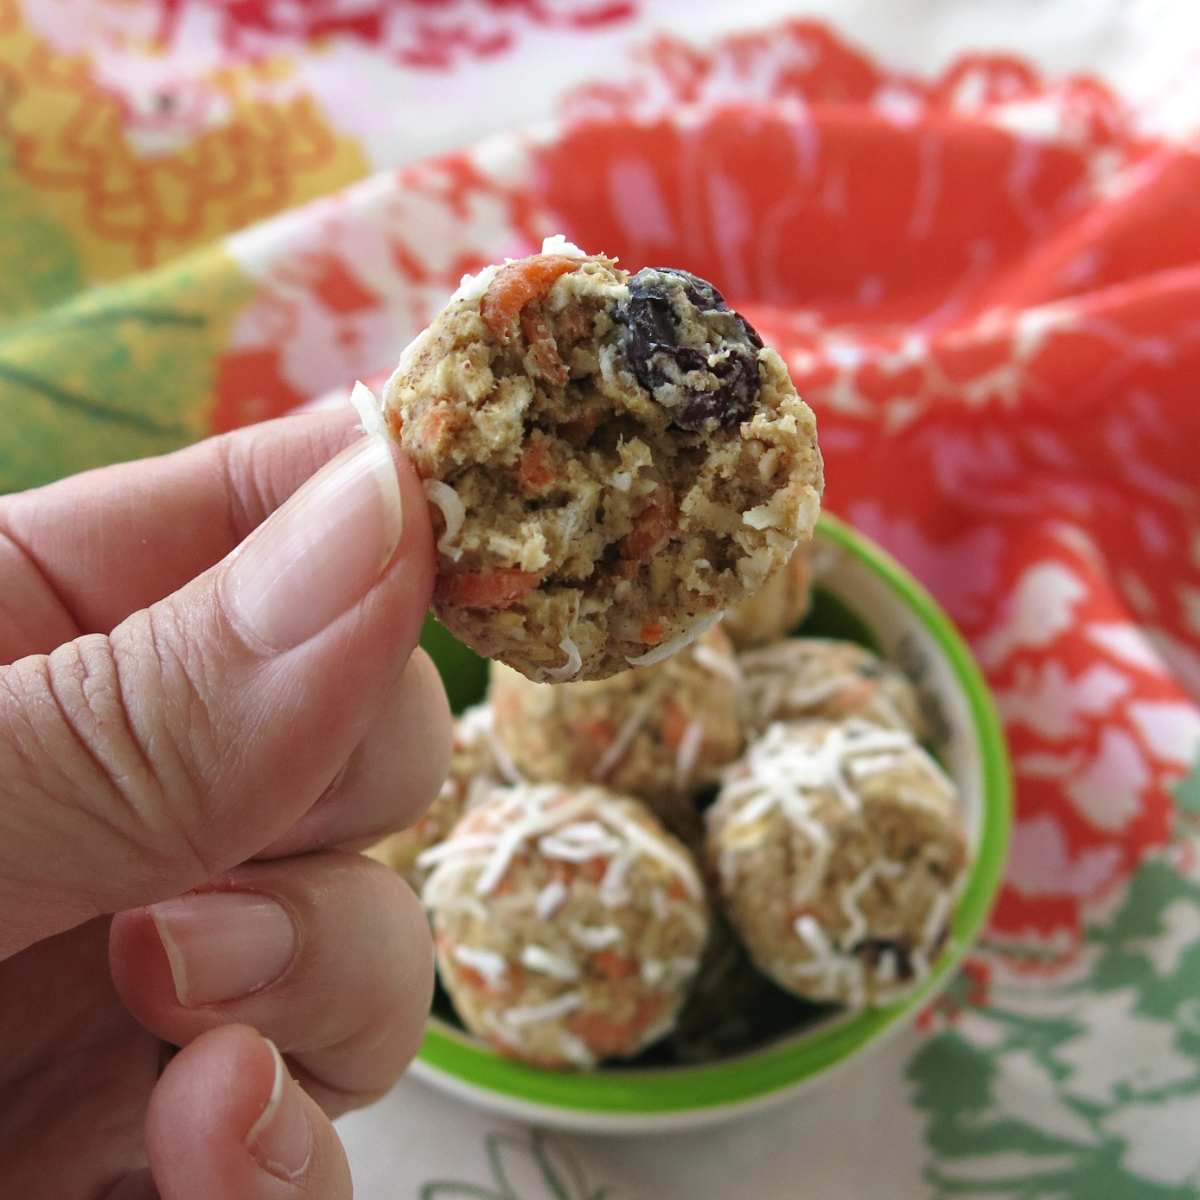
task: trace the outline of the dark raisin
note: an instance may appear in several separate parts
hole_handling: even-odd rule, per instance
[[[853,947],[852,953],[862,959],[870,969],[878,969],[885,953],[894,954],[897,978],[902,981],[911,980],[915,974],[911,946],[905,941],[883,938],[869,938],[859,942]]]
[[[638,382],[672,411],[673,422],[688,430],[699,430],[712,422],[725,427],[746,419],[753,410],[759,387],[757,353],[763,342],[744,318],[730,310],[718,290],[705,280],[675,268],[645,268],[630,279],[628,302],[614,314],[624,329],[622,349]],[[689,307],[695,311],[703,332],[703,345],[681,345],[681,320]],[[710,356],[718,359],[710,367]]]
[[[885,673],[885,669],[882,663],[874,661],[867,661],[860,664],[856,669],[856,673],[861,677],[867,679],[873,679],[882,677]]]

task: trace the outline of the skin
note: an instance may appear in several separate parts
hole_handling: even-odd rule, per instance
[[[416,820],[436,793],[448,763],[451,721],[436,670],[416,644],[433,585],[433,543],[419,483],[401,456],[393,457],[404,508],[403,535],[377,580],[345,612],[299,646],[280,654],[250,647],[222,605],[223,560],[323,464],[360,437],[349,414],[315,414],[257,426],[164,458],[109,468],[0,500],[0,1096],[0,1174],[6,1195],[63,1200],[337,1199],[351,1195],[348,1165],[329,1118],[375,1099],[394,1082],[418,1046],[432,987],[431,941],[419,904],[397,875],[352,851]],[[193,891],[256,893],[281,903],[295,927],[295,948],[283,972],[250,993],[220,1002],[183,1005],[148,905]],[[293,1080],[281,1094],[311,1133],[311,1151],[298,1170],[276,1171],[247,1140],[277,1086],[274,1052],[274,1041]]]

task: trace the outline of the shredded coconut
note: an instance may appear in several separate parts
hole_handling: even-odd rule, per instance
[[[647,719],[657,700],[657,696],[652,692],[643,698],[624,721],[613,741],[607,748],[592,770],[592,778],[598,781],[604,780],[617,767]]]
[[[752,528],[759,530],[775,527],[778,522],[778,515],[769,505],[760,505],[746,511],[742,515],[743,522]]]
[[[538,892],[535,902],[535,911],[538,917],[543,920],[549,920],[561,907],[568,895],[566,887],[561,881],[556,879],[548,883]]]
[[[558,255],[571,258],[584,259],[591,257],[575,244],[568,241],[563,234],[557,234],[545,238],[542,245],[541,253]]]
[[[508,964],[503,956],[495,952],[463,945],[456,945],[452,952],[453,958],[458,962],[478,972],[492,987],[502,982],[507,974]]]
[[[697,718],[688,724],[679,743],[675,764],[677,785],[681,790],[685,788],[693,777],[703,743],[705,731],[703,722]]]
[[[459,286],[451,297],[449,303],[460,301],[474,301],[482,298],[500,269],[499,265],[493,264],[483,268],[476,275],[466,274],[461,277]]]
[[[528,944],[522,951],[520,960],[523,965],[534,971],[565,981],[572,981],[578,978],[579,972],[575,964],[537,944]]]
[[[706,616],[690,629],[640,655],[634,656],[626,656],[626,660],[631,666],[638,667],[653,665],[670,657],[693,642],[721,619],[723,613],[719,610]]]
[[[620,928],[614,925],[600,926],[587,926],[576,923],[570,927],[569,932],[571,938],[584,948],[591,951],[602,950],[623,941],[624,935]]]
[[[567,633],[559,644],[559,648],[567,655],[567,662],[558,668],[547,669],[542,672],[543,680],[555,683],[569,682],[577,677],[582,665],[581,653],[572,638]]]
[[[699,644],[694,649],[693,656],[697,663],[710,672],[726,679],[735,686],[741,686],[743,679],[742,673],[733,658],[707,644]]]
[[[461,546],[452,546],[453,542],[460,532],[465,520],[465,508],[460,497],[450,485],[438,480],[430,479],[424,481],[424,489],[428,500],[439,508],[445,521],[445,528],[437,543],[437,551],[454,561],[461,558],[463,551]]]
[[[356,381],[350,393],[350,401],[358,414],[365,434],[387,436],[387,427],[382,414],[382,407],[378,398],[362,381]]]
[[[542,1004],[513,1008],[501,1015],[506,1024],[515,1027],[546,1022],[568,1014],[581,1006],[583,997],[577,992],[570,992]]]

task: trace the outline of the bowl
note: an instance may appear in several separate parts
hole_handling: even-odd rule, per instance
[[[930,747],[958,786],[972,856],[947,947],[922,985],[908,997],[889,1006],[857,1012],[819,1010],[742,1053],[700,1065],[612,1065],[587,1073],[564,1073],[535,1068],[504,1058],[435,1010],[411,1073],[438,1089],[496,1113],[556,1128],[595,1133],[644,1133],[708,1125],[748,1115],[817,1085],[853,1058],[879,1047],[888,1035],[905,1026],[952,976],[956,965],[981,930],[1002,877],[1011,824],[1010,779],[1006,748],[995,707],[966,645],[932,597],[888,554],[840,520],[824,515],[814,538],[813,562],[817,585],[813,608],[798,633],[854,639],[899,664],[917,684],[933,731]],[[422,641],[438,665],[456,710],[483,697],[487,666],[431,621]]]

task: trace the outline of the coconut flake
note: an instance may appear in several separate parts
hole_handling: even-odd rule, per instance
[[[424,488],[427,499],[438,507],[442,514],[445,522],[445,528],[437,543],[437,551],[454,561],[461,558],[463,551],[461,546],[452,546],[452,542],[460,533],[465,520],[465,508],[458,494],[450,485],[435,479],[424,480]]]
[[[743,684],[742,672],[733,658],[709,645],[697,645],[693,653],[695,661],[711,673],[721,676],[738,688]]]
[[[502,1015],[505,1023],[514,1027],[547,1022],[568,1014],[581,1006],[583,997],[577,992],[570,992],[542,1004],[510,1009]]]
[[[743,523],[757,530],[761,530],[775,527],[778,523],[778,516],[770,505],[761,505],[745,511],[742,515]]]
[[[841,908],[850,923],[849,928],[840,935],[839,940],[843,948],[850,950],[864,939],[868,931],[868,921],[859,907],[859,900],[879,875],[895,878],[903,874],[904,868],[902,864],[888,860],[881,860],[867,866],[843,892],[840,901]]]
[[[456,945],[452,952],[453,959],[478,972],[493,987],[501,983],[507,974],[508,964],[503,956],[493,951],[461,945]]]
[[[384,420],[381,402],[371,389],[360,381],[356,381],[350,393],[350,401],[359,416],[364,433],[371,435],[378,434],[386,437],[388,431]]]
[[[561,907],[568,895],[567,889],[561,880],[555,879],[548,883],[538,892],[535,902],[535,910],[538,917],[543,920],[549,920]]]
[[[532,970],[560,980],[573,981],[579,977],[579,970],[574,963],[536,944],[529,944],[523,948],[520,959],[522,964]]]
[[[567,1060],[577,1066],[587,1068],[595,1065],[596,1057],[585,1043],[575,1035],[564,1029],[559,1034],[560,1049]]]
[[[545,238],[542,245],[541,253],[557,255],[564,257],[583,259],[591,257],[579,247],[566,239],[564,235],[560,233]]]
[[[461,301],[471,302],[482,298],[500,269],[500,265],[494,264],[485,267],[474,275],[466,274],[461,277],[459,286],[451,297],[449,303]]]
[[[565,634],[558,647],[567,655],[567,661],[561,667],[545,670],[541,673],[544,681],[559,683],[569,682],[577,677],[582,665],[582,659],[579,649],[569,635]]]
[[[573,924],[568,931],[572,939],[589,951],[596,951],[605,949],[622,941],[625,936],[619,927],[613,925],[601,926],[587,926],[579,924]]]
[[[495,731],[494,724],[489,737],[489,748],[494,759],[496,768],[502,777],[511,785],[518,785],[525,782],[524,777],[516,766],[502,740]]]
[[[615,738],[595,765],[592,771],[592,778],[598,781],[606,779],[609,774],[620,762],[649,716],[658,698],[655,694],[651,693],[643,698],[624,721]]]
[[[651,666],[670,657],[693,642],[720,620],[724,613],[719,610],[706,616],[690,629],[640,655],[634,656],[626,656],[626,661],[633,667]]]
[[[692,779],[703,743],[705,730],[702,720],[696,719],[688,724],[679,743],[676,759],[676,784],[682,789]]]
[[[576,863],[582,863],[594,858],[612,855],[621,849],[623,844],[619,838],[613,836],[604,825],[597,821],[580,821],[562,827],[541,837],[538,843],[539,851],[547,858]]]

